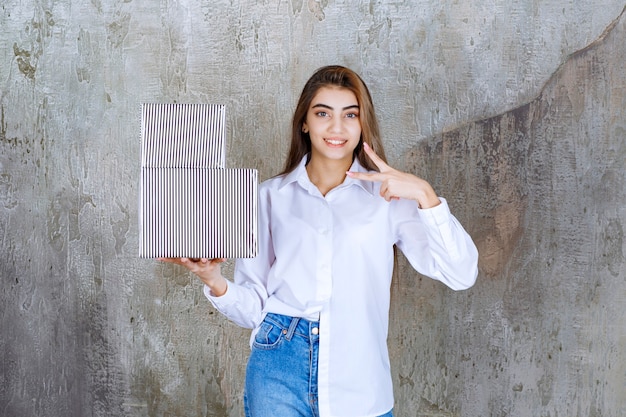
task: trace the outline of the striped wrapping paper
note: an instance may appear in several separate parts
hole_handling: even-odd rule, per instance
[[[225,154],[225,106],[212,104],[174,104],[148,103],[143,105],[141,110],[142,116],[141,130],[142,142],[142,167],[197,168],[224,168]]]
[[[243,258],[257,256],[257,195],[258,173],[253,169],[224,169],[224,107],[216,105],[163,104],[143,104],[142,109],[142,154],[140,212],[140,257]]]

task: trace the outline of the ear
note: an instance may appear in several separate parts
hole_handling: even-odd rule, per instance
[[[302,126],[302,132],[306,134],[309,132],[309,129],[306,122],[304,122]]]

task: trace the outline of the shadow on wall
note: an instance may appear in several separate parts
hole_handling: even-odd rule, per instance
[[[588,248],[584,257],[594,252],[594,241],[599,234],[616,243],[609,248],[597,248],[609,255],[603,261],[614,276],[624,260],[619,243],[623,236],[620,218],[606,214],[624,201],[624,175],[626,156],[626,89],[624,31],[623,12],[596,42],[571,56],[554,75],[534,101],[499,116],[479,121],[424,141],[406,155],[405,165],[408,171],[427,176],[439,192],[448,198],[454,211],[474,238],[479,249],[482,277],[495,279],[507,275],[514,259],[527,261],[534,256],[544,259],[544,267],[551,267],[557,254],[573,261],[583,246]],[[602,224],[612,224],[611,231],[605,229]],[[446,190],[456,191],[448,197]]]
[[[534,101],[506,113],[422,141],[405,155],[402,168],[430,181],[474,239],[478,247],[480,273],[476,288],[457,294],[437,292],[438,287],[421,286],[416,291],[411,279],[396,279],[391,336],[400,347],[393,357],[401,383],[396,387],[399,416],[404,410],[425,409],[424,415],[598,415],[616,417],[624,415],[623,389],[625,381],[623,345],[626,323],[622,310],[626,288],[626,261],[623,248],[626,211],[626,23],[624,11],[595,43],[571,56],[553,75]]]
[[[529,137],[530,126],[532,122],[531,105],[526,105],[507,114],[471,124],[467,127],[439,135],[421,144],[407,155],[407,169],[412,172],[422,171],[431,175],[429,179],[437,191],[446,197],[453,211],[473,237],[479,250],[482,277],[495,278],[502,273],[521,236],[523,218],[527,208],[528,188],[526,166],[530,142]],[[449,194],[445,190],[455,190]]]

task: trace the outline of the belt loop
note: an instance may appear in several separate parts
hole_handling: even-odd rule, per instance
[[[295,331],[300,319],[299,317],[292,317],[292,319],[287,332],[286,336],[286,340],[290,341]]]

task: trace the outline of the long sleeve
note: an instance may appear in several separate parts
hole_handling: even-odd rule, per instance
[[[478,252],[474,243],[469,235],[455,217],[451,214],[446,200],[441,197],[441,205],[428,209],[418,209],[414,202],[408,201],[401,202],[393,214],[397,221],[395,225],[399,238],[397,244],[414,268],[419,272],[427,276],[442,282],[453,290],[462,290],[471,287],[475,282],[478,272]]]

